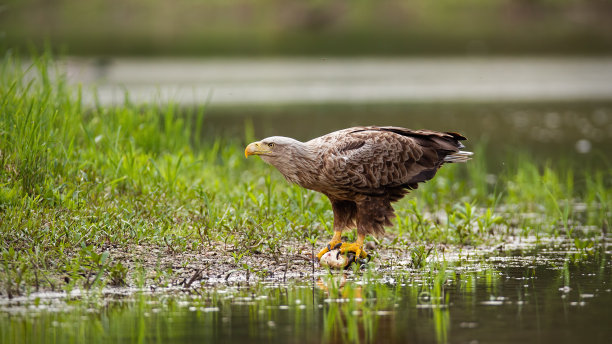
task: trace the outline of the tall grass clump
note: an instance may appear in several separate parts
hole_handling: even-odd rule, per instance
[[[59,79],[52,83],[49,77],[48,65],[44,61],[45,57],[36,58],[28,68],[24,68],[18,59],[9,55],[4,58],[0,80],[0,96],[2,100],[0,111],[0,142],[2,170],[2,178],[9,183],[17,184],[21,190],[29,195],[40,194],[49,176],[54,172],[62,173],[62,164],[53,157],[71,154],[62,143],[73,136],[72,127],[67,122],[71,115],[65,115],[65,111],[81,111],[71,106],[66,106],[69,101],[63,80]]]
[[[31,265],[26,272],[17,261],[4,262],[0,281],[7,281],[18,273],[23,284],[5,283],[12,293],[25,285],[43,285],[55,287],[59,272],[76,271],[73,264],[92,265],[84,261],[83,246],[92,252],[104,252],[109,247],[148,243],[172,245],[171,250],[192,249],[204,244],[211,245],[226,232],[253,225],[239,215],[248,211],[252,201],[241,192],[247,184],[257,184],[251,179],[243,177],[241,145],[220,139],[204,145],[198,130],[203,124],[204,108],[182,112],[174,104],[134,106],[128,102],[122,106],[83,108],[79,89],[69,87],[63,75],[48,55],[37,56],[28,62],[7,53],[0,63],[0,240],[5,257],[12,257],[20,261],[42,260],[40,264]],[[197,233],[203,233],[207,240],[197,240]]]

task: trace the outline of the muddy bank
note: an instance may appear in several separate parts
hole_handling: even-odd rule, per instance
[[[121,278],[113,277],[115,273],[111,267],[103,272],[102,280],[106,283],[106,291],[121,293],[145,290],[189,289],[210,286],[265,282],[305,282],[329,273],[328,269],[312,258],[323,245],[319,244],[314,249],[307,243],[294,242],[284,246],[277,254],[264,253],[259,251],[241,252],[230,245],[216,243],[216,249],[208,250],[177,252],[168,247],[147,244],[126,246],[101,246],[100,252],[109,252],[109,259],[114,264],[121,263],[125,268],[125,272]],[[554,253],[579,254],[571,242],[564,238],[508,237],[505,242],[490,246],[475,247],[460,245],[432,244],[422,244],[416,243],[410,246],[393,245],[391,235],[382,239],[379,245],[371,241],[366,244],[371,260],[362,269],[370,268],[379,273],[392,273],[397,270],[418,272],[424,266],[433,262],[446,263],[464,262],[476,268],[480,262],[488,260],[500,262],[513,261],[530,253],[528,261],[535,262],[539,253],[544,255]],[[74,282],[68,274],[55,277],[54,288],[45,288],[38,291],[63,291],[69,283],[73,283],[76,290],[81,289],[93,276],[80,276],[82,280]],[[603,239],[603,246],[609,245],[609,240]],[[354,264],[345,271],[350,272],[355,268]]]

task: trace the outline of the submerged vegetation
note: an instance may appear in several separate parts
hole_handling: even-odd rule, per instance
[[[281,266],[281,272],[301,264],[295,271],[310,271],[309,254],[332,234],[332,212],[325,198],[285,182],[280,175],[260,161],[243,159],[244,142],[254,140],[252,131],[246,130],[244,137],[202,137],[202,127],[206,126],[205,109],[185,110],[173,104],[132,105],[127,94],[124,106],[83,108],[79,90],[69,87],[62,75],[58,74],[47,56],[36,58],[30,66],[10,54],[3,57],[0,70],[0,296],[11,297],[42,290],[96,289],[103,286],[146,285],[167,285],[177,280],[178,271],[199,260],[201,267],[184,270],[182,285],[187,287],[207,273],[227,279],[233,273],[263,280],[275,272],[270,266]],[[537,161],[524,152],[509,157],[505,169],[494,175],[486,171],[486,145],[476,145],[476,158],[465,166],[447,166],[432,180],[396,205],[397,219],[385,238],[371,239],[379,252],[409,256],[414,268],[424,268],[434,245],[495,245],[523,238],[564,238],[574,242],[576,249],[587,254],[593,250],[593,241],[607,232],[612,210],[612,189],[610,160],[601,162],[602,169],[583,169],[579,166]],[[262,260],[272,262],[269,266],[259,264]]]

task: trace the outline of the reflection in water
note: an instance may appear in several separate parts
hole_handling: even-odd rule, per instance
[[[325,323],[323,338],[325,342],[359,342],[360,339],[369,342],[374,342],[376,335],[375,317],[369,304],[363,302],[363,287],[353,282],[347,283],[348,279],[348,274],[343,272],[336,274],[330,274],[319,278],[316,283],[319,289],[323,291],[326,297],[325,301],[324,325]]]
[[[432,309],[436,335],[436,339],[438,343],[447,343],[448,339],[448,335],[450,324],[450,317],[448,309],[434,308]]]
[[[612,307],[612,266],[609,251],[603,248],[590,254],[542,251],[529,255],[490,258],[483,261],[435,262],[420,270],[382,270],[374,268],[364,271],[336,274],[323,273],[315,285],[304,282],[287,283],[263,282],[257,284],[224,286],[203,286],[197,290],[175,291],[153,294],[142,292],[126,297],[92,297],[76,300],[49,298],[42,295],[27,302],[23,300],[4,301],[0,306],[0,343],[72,342],[81,343],[129,342],[178,342],[191,343],[214,342],[234,343],[407,342],[607,342],[612,334],[608,320]]]

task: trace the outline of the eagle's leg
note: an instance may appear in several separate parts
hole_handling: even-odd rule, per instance
[[[358,234],[358,236],[357,240],[353,243],[342,243],[340,250],[341,253],[354,252],[356,257],[362,258],[366,258],[368,256],[364,249],[363,250],[363,245],[365,238],[366,234]]]
[[[337,245],[341,243],[341,241],[342,231],[335,230],[332,238],[326,247],[323,248],[317,255],[318,260],[320,260],[323,255],[329,251],[335,248],[336,248]]]

